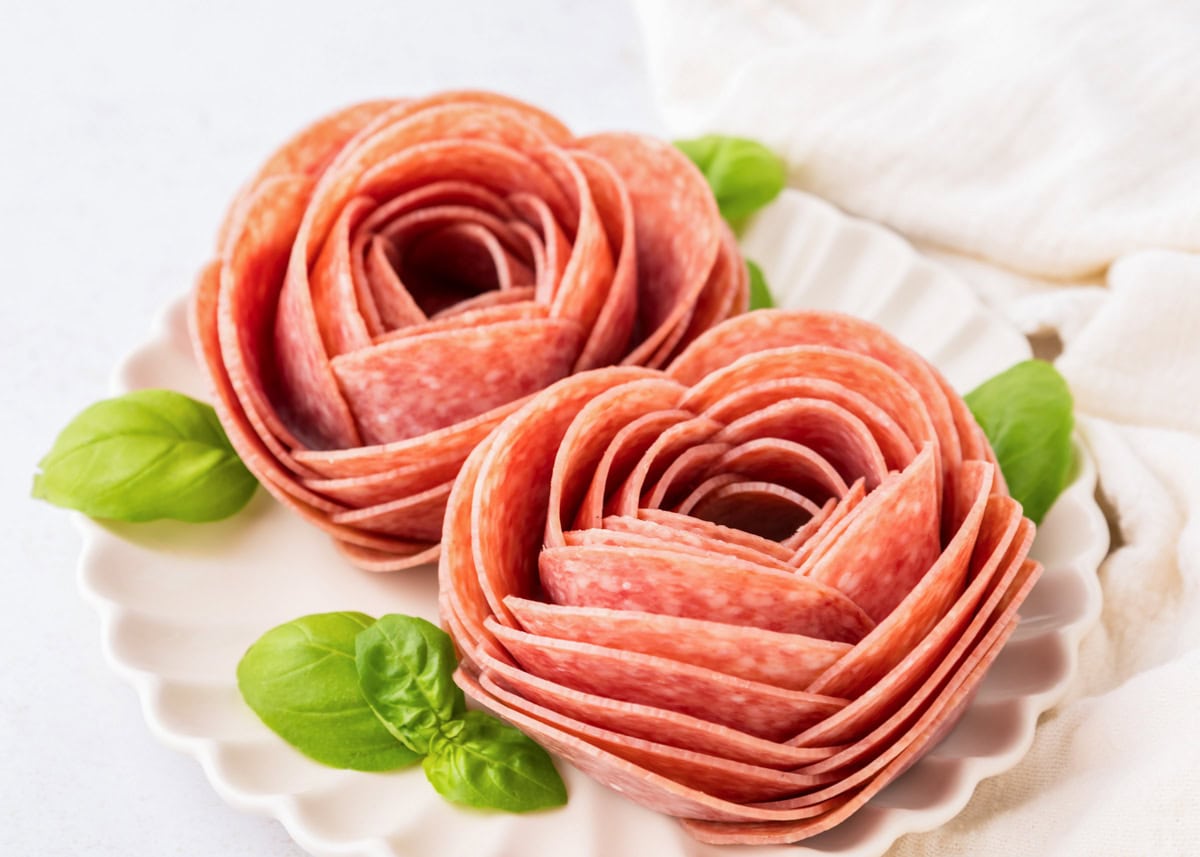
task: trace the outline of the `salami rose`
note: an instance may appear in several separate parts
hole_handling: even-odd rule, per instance
[[[687,159],[666,143],[628,133],[574,137],[558,120],[528,105],[494,94],[464,91],[411,101],[380,101],[357,105],[325,118],[299,134],[273,155],[232,205],[219,239],[218,255],[201,275],[193,302],[193,332],[215,391],[218,413],[240,456],[275,497],[331,534],[352,562],[374,571],[403,568],[436,558],[445,506],[455,476],[472,448],[530,395],[575,372],[615,364],[662,366],[712,324],[746,309],[746,271],[704,179]]]
[[[1016,611],[1041,571],[1027,556],[1035,528],[1008,494],[985,438],[963,403],[934,368],[879,328],[843,315],[763,310],[727,321],[697,338],[665,371],[605,367],[553,384],[500,424],[469,457],[450,497],[439,570],[442,618],[464,656],[457,680],[468,694],[592,776],[648,807],[679,817],[694,837],[716,843],[792,843],[828,829],[851,814],[934,744],[957,719],[1017,621]]]

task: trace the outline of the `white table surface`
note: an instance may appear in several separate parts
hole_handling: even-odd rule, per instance
[[[0,523],[5,558],[0,566],[0,856],[169,857],[295,857],[302,853],[275,821],[238,813],[218,800],[196,762],[157,744],[143,722],[134,692],[111,673],[102,659],[97,618],[75,589],[79,539],[67,513],[29,499],[32,474],[60,428],[82,407],[107,395],[110,369],[145,334],[161,306],[185,291],[209,253],[226,202],[272,148],[308,121],[337,106],[361,99],[469,86],[503,90],[548,108],[580,131],[614,128],[661,131],[650,99],[635,21],[623,3],[513,0],[340,2],[17,2],[3,0],[0,13],[0,232],[2,396]]]

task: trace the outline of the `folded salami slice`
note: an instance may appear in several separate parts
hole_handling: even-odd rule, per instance
[[[404,568],[436,558],[449,488],[473,447],[532,394],[575,372],[622,363],[661,367],[712,325],[746,310],[747,273],[702,174],[670,144],[629,133],[576,138],[552,116],[517,100],[485,92],[452,92],[421,99],[370,102],[336,113],[301,132],[273,155],[234,202],[221,230],[216,259],[204,272],[193,299],[193,333],[218,403],[218,412],[236,450],[273,495],[331,534],[350,561],[374,571]]]
[[[1017,611],[1041,571],[1028,557],[1034,529],[1010,496],[976,424],[937,371],[878,327],[831,313],[777,311],[740,316],[699,335],[663,372],[605,369],[560,380],[518,408],[472,454],[450,493],[439,568],[442,615],[463,656],[458,681],[468,694],[592,776],[646,806],[679,817],[694,837],[716,843],[794,842],[828,829],[853,813],[950,730],[1018,621]],[[665,334],[654,349],[673,347]]]

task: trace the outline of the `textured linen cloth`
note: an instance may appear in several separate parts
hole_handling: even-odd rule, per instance
[[[903,837],[888,855],[1200,855],[1200,3],[1160,1],[1071,3],[1046,0],[816,3],[757,0],[635,0],[656,93],[670,131],[683,137],[715,130],[758,138],[787,158],[790,186],[816,193],[850,212],[888,225],[952,268],[1025,332],[1063,345],[1056,363],[1076,395],[1078,427],[1099,466],[1099,496],[1112,530],[1113,549],[1099,571],[1106,602],[1100,623],[1083,641],[1079,673],[1062,704],[1042,717],[1031,751],[1017,767],[980,785],[965,811],[940,830]]]

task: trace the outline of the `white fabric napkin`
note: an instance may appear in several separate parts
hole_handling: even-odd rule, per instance
[[[1100,469],[1100,496],[1113,532],[1113,550],[1099,571],[1106,601],[1100,624],[1083,642],[1079,674],[1064,702],[1044,717],[1029,755],[1012,771],[982,783],[963,814],[937,831],[902,838],[890,855],[1200,855],[1200,4],[1162,0],[1088,2],[953,0],[806,2],[802,0],[634,0],[645,34],[652,79],[670,131],[683,137],[714,130],[759,138],[788,159],[790,185],[819,194],[852,213],[885,223],[961,274],[987,300],[1029,334],[1054,334],[1064,346],[1056,363],[1075,393],[1079,428]]]

